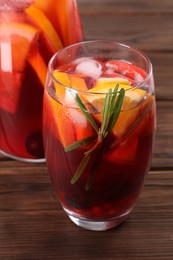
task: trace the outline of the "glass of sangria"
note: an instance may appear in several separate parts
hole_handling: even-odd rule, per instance
[[[4,154],[13,158],[28,161],[32,161],[37,162],[44,161],[44,153],[42,137],[42,112],[43,94],[47,70],[47,64],[53,54],[63,47],[82,40],[83,36],[76,0],[20,0],[1,0],[0,3],[0,151]]]
[[[44,111],[43,116],[45,153],[49,172],[60,202],[63,208],[72,221],[79,226],[91,230],[104,230],[112,228],[120,224],[127,218],[134,206],[139,196],[150,167],[156,124],[156,108],[152,67],[151,63],[147,56],[137,49],[116,42],[96,40],[75,44],[61,50],[53,56],[49,63],[47,79],[44,97]]]

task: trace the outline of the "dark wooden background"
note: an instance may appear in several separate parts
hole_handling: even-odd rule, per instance
[[[70,221],[62,210],[50,183],[45,164],[29,164],[16,161],[0,156],[0,260],[61,260],[65,259],[70,260],[80,259],[85,260],[129,260],[173,260],[173,254],[173,0],[78,0],[79,7],[86,39],[105,39],[123,42],[141,49],[147,54],[153,63],[157,98],[157,132],[152,164],[150,172],[139,200],[133,212],[126,222],[117,228],[106,232],[95,232],[84,230],[76,226]]]

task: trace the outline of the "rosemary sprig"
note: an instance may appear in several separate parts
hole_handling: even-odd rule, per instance
[[[73,177],[71,180],[72,184],[76,183],[83,173],[92,158],[97,155],[97,153],[103,144],[106,137],[112,130],[119,116],[123,103],[125,94],[125,90],[122,88],[119,93],[119,96],[118,93],[119,84],[116,84],[114,91],[110,88],[107,93],[104,101],[102,113],[102,122],[100,128],[99,128],[97,124],[78,95],[78,94],[73,91],[71,91],[71,92],[83,114],[85,115],[87,119],[94,129],[96,133],[95,135],[83,139],[75,142],[69,146],[65,148],[65,152],[68,152],[73,150],[82,146],[85,146],[89,144],[93,144],[92,148],[85,152],[84,156]],[[94,171],[91,171],[86,184],[86,190],[90,189],[91,186],[94,178],[95,173],[95,169],[92,170]]]

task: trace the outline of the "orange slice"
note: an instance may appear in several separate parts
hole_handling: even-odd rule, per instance
[[[96,80],[95,88],[96,92],[101,91],[102,89],[102,91],[106,91],[108,87],[109,88],[113,88],[111,89],[115,88],[116,85],[121,83],[122,84],[130,85],[130,84],[129,80],[124,78],[117,77],[115,78],[100,78]],[[97,90],[98,88],[98,91]]]
[[[79,10],[78,12],[77,1],[75,0],[71,0],[73,1],[68,1],[69,5],[70,23],[69,21],[70,33],[70,44],[75,43],[76,43],[83,40],[83,31],[81,22],[80,17]]]
[[[83,40],[83,33],[79,14],[77,4],[76,5],[76,0],[56,0],[58,1],[50,0],[45,0],[47,1],[39,0],[34,0],[34,5],[44,12],[44,13],[50,21],[58,33],[64,45],[66,46],[73,43],[79,42],[79,41]]]
[[[54,8],[55,15],[56,16],[52,17],[53,25],[54,23],[56,28],[59,32],[64,45],[66,46],[77,42],[82,40],[83,38],[83,32],[82,32],[80,19],[77,7],[76,1],[74,0],[68,1],[70,0],[58,0]],[[56,21],[55,19],[54,17],[56,17]]]
[[[56,94],[55,100],[50,97],[49,99],[52,106],[53,111],[57,126],[60,138],[64,148],[76,141],[93,135],[94,130],[88,121],[85,116],[78,107],[76,102],[70,90],[62,85],[55,81],[54,83]],[[74,75],[61,72],[55,70],[53,74],[57,80],[66,86],[74,88],[78,90],[87,90],[87,88],[84,79],[78,78]],[[59,102],[55,101],[57,98]]]
[[[51,12],[51,10],[54,11],[54,7],[56,3],[55,4],[55,0],[45,0],[47,1],[39,0],[35,0],[33,4],[45,13],[49,12],[47,11]]]
[[[43,11],[42,11],[38,8],[33,5],[26,9],[26,12],[36,26],[41,29],[42,32],[44,33],[45,37],[49,40],[52,45],[54,52],[55,52],[62,48],[63,46],[58,34],[57,33],[53,26],[49,20],[45,15]]]
[[[59,5],[59,0],[55,2],[55,0],[45,0],[47,1],[39,0],[35,0],[33,4],[35,6],[42,11],[49,20],[53,26],[60,37],[62,42],[63,42],[62,35],[59,22],[59,14],[57,15],[57,10],[56,6]],[[59,13],[61,12],[63,13],[64,12],[63,8],[62,10],[59,9]]]
[[[53,116],[51,120],[55,128],[56,129],[51,129],[54,131],[54,135],[59,139],[62,144],[64,148],[71,144],[72,143],[76,140],[75,133],[73,126],[73,123],[69,116],[69,108],[60,104],[60,103],[56,101],[46,92],[45,91],[44,100],[45,98],[44,103],[46,111],[46,112],[48,115],[48,117]]]
[[[45,81],[46,81],[47,67],[44,60],[40,54],[37,48],[35,47],[37,46],[32,46],[31,55],[30,54],[27,58],[27,60],[32,67],[35,71],[44,89]]]
[[[76,102],[73,96],[74,90],[81,90],[86,91],[87,89],[87,87],[84,79],[76,77],[75,74],[68,74],[63,72],[55,71],[54,70],[53,75],[57,81],[55,81],[55,86],[57,97],[60,103],[64,104],[65,105],[73,107],[78,107]],[[72,89],[68,88],[71,87]],[[73,94],[72,92],[73,90]]]

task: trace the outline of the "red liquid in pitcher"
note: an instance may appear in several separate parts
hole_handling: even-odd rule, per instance
[[[0,150],[6,154],[15,158],[20,158],[32,160],[44,158],[44,153],[42,137],[42,113],[43,93],[47,70],[47,64],[52,55],[62,47],[79,41],[83,37],[76,5],[74,6],[75,0],[71,1],[71,6],[67,0],[62,2],[51,0],[44,1],[36,0],[29,0],[25,1],[7,1],[0,4],[0,96]],[[70,19],[74,19],[74,15],[76,18],[72,25]],[[75,37],[72,37],[72,31],[76,31]],[[64,12],[64,19],[63,21],[61,15]],[[56,16],[56,20],[50,18]]]

